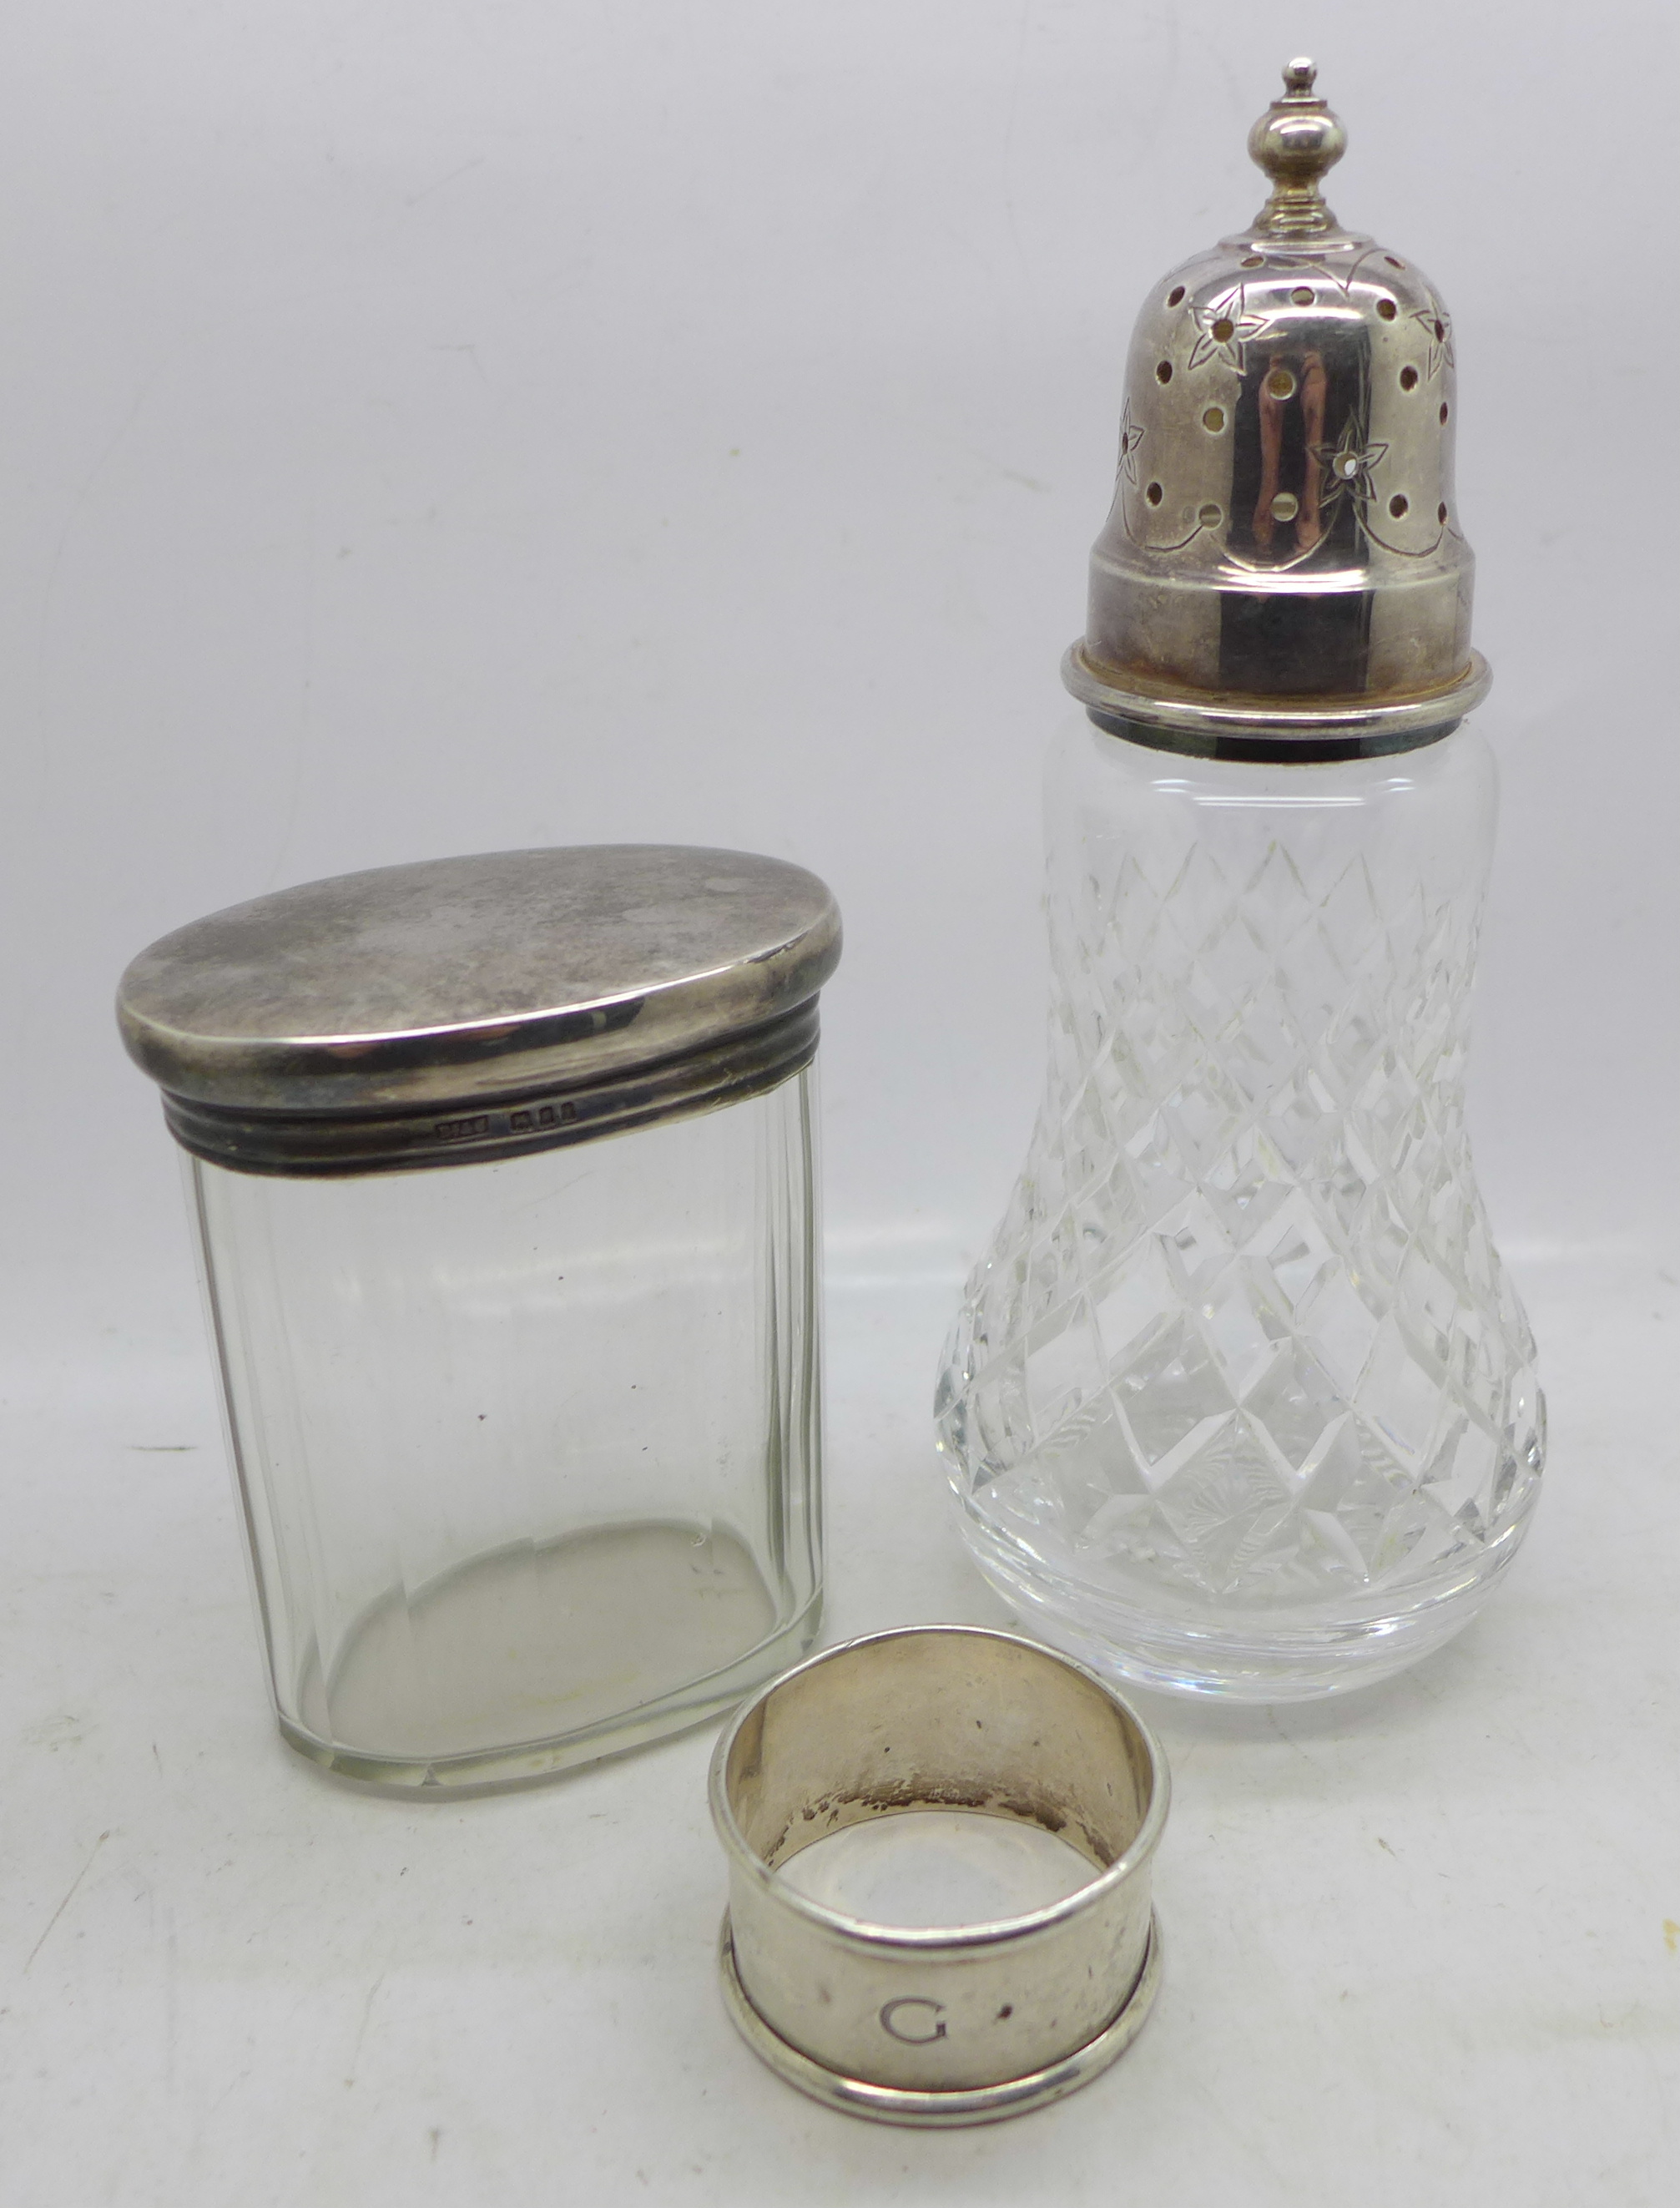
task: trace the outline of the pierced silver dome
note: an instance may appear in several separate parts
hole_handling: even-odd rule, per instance
[[[1087,633],[1063,665],[1067,687],[1097,715],[1155,741],[1199,751],[1274,747],[1289,753],[1397,749],[1441,735],[1486,693],[1490,674],[1469,644],[1473,556],[1459,527],[1453,481],[1455,394],[1452,325],[1435,288],[1413,262],[1338,225],[1319,186],[1347,143],[1341,124],[1313,91],[1314,65],[1298,60],[1285,71],[1286,93],[1253,127],[1248,147],[1274,189],[1252,225],[1164,277],[1140,315],[1131,348],[1113,508],[1093,550]]]

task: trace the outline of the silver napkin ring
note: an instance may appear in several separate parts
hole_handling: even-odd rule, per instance
[[[1149,1902],[1150,1865],[1167,1815],[1166,1760],[1143,1722],[1091,1671],[1013,1635],[939,1625],[875,1635],[833,1647],[786,1673],[742,1710],[720,1741],[710,1773],[711,1813],[729,1861],[730,1899],[719,1946],[725,2005],[750,2047],[787,2080],[833,2108],[901,2125],[948,2126],[993,2121],[1041,2105],[1086,2083],[1125,2049],[1145,2020],[1159,1981],[1160,1943]],[[1091,1881],[1059,1901],[994,1923],[926,1929],[867,1923],[808,1899],[775,1874],[804,1847],[850,1825],[908,1811],[955,1808],[1011,1819],[1053,1832],[1092,1865]]]

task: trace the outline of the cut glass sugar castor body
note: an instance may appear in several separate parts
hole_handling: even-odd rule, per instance
[[[1337,226],[1317,188],[1344,140],[1301,63],[1250,141],[1275,189],[1251,229],[1167,278],[1142,314],[1131,354],[1113,513],[1094,553],[1089,629],[1063,671],[1086,711],[1059,740],[1047,777],[1050,1069],[1038,1126],[1006,1215],[968,1286],[938,1385],[937,1427],[972,1550],[987,1577],[1043,1636],[1113,1674],[1150,1685],[1262,1701],[1306,1699],[1377,1680],[1418,1659],[1467,1623],[1515,1553],[1538,1495],[1545,1438],[1531,1333],[1490,1234],[1464,1129],[1468,997],[1497,801],[1492,754],[1463,716],[1486,693],[1488,669],[1468,646],[1472,562],[1452,502],[1453,352],[1444,309],[1415,267]]]

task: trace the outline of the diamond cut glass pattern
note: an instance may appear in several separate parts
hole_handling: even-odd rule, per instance
[[[939,1387],[938,1430],[981,1567],[1041,1629],[1133,1678],[1271,1698],[1332,1690],[1409,1663],[1463,1623],[1515,1549],[1536,1493],[1545,1438],[1530,1331],[1492,1243],[1473,1173],[1463,1106],[1467,1004],[1496,802],[1491,754],[1469,729],[1399,759],[1281,766],[1180,760],[1077,725],[1052,761],[1047,905],[1053,969],[1047,1088],[1026,1165],[999,1231],[969,1282]]]

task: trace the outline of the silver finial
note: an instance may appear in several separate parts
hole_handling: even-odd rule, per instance
[[[1323,235],[1337,225],[1319,190],[1319,179],[1343,156],[1347,135],[1339,119],[1315,93],[1316,64],[1305,57],[1289,63],[1284,71],[1285,93],[1252,127],[1247,141],[1250,155],[1272,182],[1272,194],[1254,225],[1257,232],[1275,237]]]

